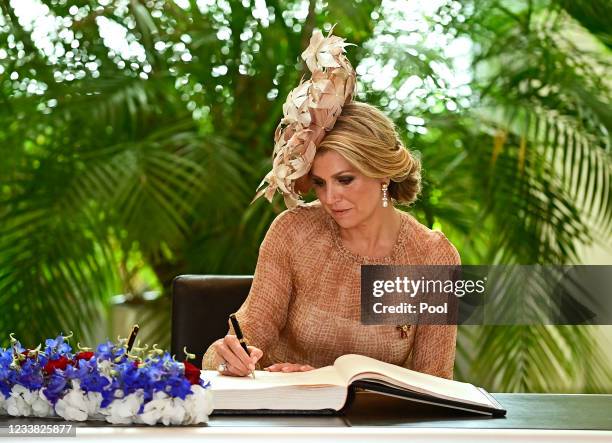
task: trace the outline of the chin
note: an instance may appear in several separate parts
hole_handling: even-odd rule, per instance
[[[335,218],[334,219],[338,225],[342,228],[347,229],[351,228],[353,225],[354,224],[349,221],[345,220],[339,220]]]
[[[354,227],[358,224],[355,218],[356,217],[336,217],[332,215],[332,217],[341,228],[345,229],[349,229]]]

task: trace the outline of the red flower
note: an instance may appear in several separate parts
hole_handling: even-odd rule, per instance
[[[50,375],[54,373],[56,369],[65,370],[67,366],[71,362],[66,356],[62,356],[57,359],[48,361],[43,368],[44,372]]]
[[[89,360],[94,356],[93,352],[86,351],[83,351],[79,352],[75,355],[74,360],[71,364],[76,365],[76,367],[79,367],[79,361],[82,360]]]
[[[199,383],[200,375],[200,369],[194,365],[185,360],[183,363],[184,363],[184,372],[185,376],[189,381],[192,385],[197,384]]]
[[[84,351],[76,354],[75,359],[78,360],[89,360],[94,356],[94,352]]]

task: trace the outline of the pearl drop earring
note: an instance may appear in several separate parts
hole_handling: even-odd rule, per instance
[[[388,185],[386,184],[382,184],[382,206],[386,208],[387,206],[388,208],[388,200],[387,193]]]

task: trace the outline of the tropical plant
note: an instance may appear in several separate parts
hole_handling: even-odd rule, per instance
[[[181,273],[251,273],[259,244],[272,218],[283,209],[281,201],[249,205],[254,190],[269,167],[271,142],[285,96],[297,83],[305,68],[297,61],[314,27],[331,28],[357,46],[348,51],[361,79],[359,99],[379,105],[394,119],[407,145],[419,151],[425,168],[423,195],[411,211],[426,225],[444,230],[461,252],[463,263],[579,263],[578,245],[610,237],[612,214],[610,139],[610,85],[603,76],[610,63],[610,35],[605,22],[607,2],[595,1],[583,8],[566,1],[447,1],[423,11],[412,2],[280,1],[248,1],[32,0],[28,2],[0,1],[0,283],[0,330],[17,332],[25,343],[71,328],[79,335],[93,335],[113,293],[139,294],[134,282],[143,276],[164,295],[147,305],[148,340],[168,344],[170,279]],[[591,330],[581,327],[462,327],[460,331],[458,376],[496,390],[567,390],[571,380],[583,377],[583,390],[609,391],[610,369],[601,364]]]
[[[155,272],[154,284],[167,291],[174,276],[180,273],[251,273],[263,233],[281,206],[249,205],[254,191],[268,165],[270,141],[283,103],[275,97],[285,95],[299,79],[298,53],[309,39],[316,15],[321,12],[314,4],[268,2],[267,8],[254,10],[245,2],[36,1],[15,4],[1,1],[0,32],[2,90],[0,111],[2,156],[1,175],[0,295],[3,308],[0,330],[13,330],[29,343],[63,328],[74,328],[76,334],[94,334],[100,309],[109,303],[111,294],[132,290],[129,277],[143,270],[133,268],[141,263]],[[338,2],[327,7],[327,12],[355,30],[348,36],[358,44],[368,38],[370,2],[353,5]],[[146,316],[147,330],[158,332],[151,340],[168,344],[168,295],[147,312],[165,311],[165,315]]]
[[[464,148],[457,156],[471,170],[461,203],[471,201],[477,205],[476,224],[471,223],[463,250],[473,250],[479,263],[556,264],[579,263],[578,246],[599,239],[610,239],[612,223],[610,124],[610,85],[601,75],[609,66],[611,60],[604,33],[578,25],[588,25],[588,11],[580,10],[581,17],[573,17],[576,8],[565,9],[566,2],[516,2],[478,1],[464,4],[459,12],[454,2],[442,9],[440,16],[458,36],[468,36],[473,45],[473,78],[469,84],[476,95],[461,117],[471,119],[467,124],[460,122],[467,134],[462,137]],[[578,386],[589,391],[610,390],[610,371],[590,330],[583,327],[514,326],[502,327],[464,328],[462,336],[474,351],[463,375],[493,387],[519,391],[556,391]]]

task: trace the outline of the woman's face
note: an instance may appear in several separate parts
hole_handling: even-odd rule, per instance
[[[381,190],[382,180],[368,177],[362,174],[357,170],[341,155],[334,151],[323,151],[315,156],[310,173],[310,177],[317,196],[326,212],[332,216],[339,226],[345,229],[355,227],[370,218],[376,210],[382,209],[381,198]]]

